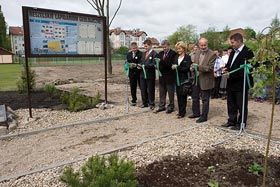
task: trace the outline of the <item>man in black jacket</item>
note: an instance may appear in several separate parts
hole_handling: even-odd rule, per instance
[[[136,67],[140,64],[142,56],[142,52],[138,50],[138,47],[136,42],[132,42],[131,45],[131,51],[129,52],[128,53],[126,57],[127,63],[129,63],[129,78],[131,91],[131,95],[132,99],[131,104],[132,106],[136,106],[137,98],[137,82],[140,89],[140,72],[141,70]]]
[[[248,111],[248,93],[249,87],[246,79],[245,93],[244,110],[243,112],[243,98],[244,68],[230,74],[227,73],[237,69],[242,65],[246,62],[249,63],[248,60],[254,57],[253,52],[243,44],[243,38],[240,33],[236,33],[230,37],[230,41],[233,49],[234,49],[231,53],[229,57],[228,63],[227,63],[225,68],[224,75],[227,79],[227,99],[228,117],[228,122],[222,126],[226,127],[230,127],[234,130],[239,130],[242,122],[242,115],[244,111],[244,117],[243,122],[246,127]],[[253,81],[252,74],[249,74],[249,80],[252,87]]]
[[[175,62],[175,58],[177,53],[170,48],[170,44],[168,40],[163,40],[162,43],[163,51],[159,52],[158,57],[160,59],[159,64],[159,69],[162,75],[163,76],[159,76],[159,108],[155,111],[158,112],[165,111],[166,109],[166,113],[170,113],[174,111],[174,98],[175,78],[175,71],[171,68],[173,63]],[[168,92],[169,102],[167,108],[165,107],[166,103],[166,98]]]
[[[142,69],[140,73],[140,84],[141,88],[142,104],[140,107],[142,108],[150,106],[150,109],[153,110],[155,106],[155,78],[156,72],[155,74],[156,64],[155,59],[157,55],[157,53],[153,50],[152,46],[152,42],[150,39],[146,39],[144,42],[145,53],[143,53],[141,61]],[[137,68],[141,69],[140,67]]]

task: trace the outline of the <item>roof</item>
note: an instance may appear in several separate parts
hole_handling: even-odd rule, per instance
[[[119,35],[122,31],[123,32],[127,35],[138,36],[138,37],[142,35],[143,33],[147,35],[146,32],[142,31],[138,30],[140,29],[129,30],[125,30],[118,28],[114,28],[116,29],[111,29],[109,32],[110,36],[113,32],[115,35]]]
[[[235,33],[240,33],[244,38],[245,34],[245,30],[241,28],[236,28],[238,29],[234,29],[230,30],[230,35],[237,34]]]
[[[17,27],[19,26],[15,27],[11,26],[10,28],[9,26],[9,34],[12,35],[22,35],[23,37],[24,33],[22,27]]]
[[[0,55],[13,55],[13,53],[1,47],[0,48]]]
[[[146,38],[150,40],[151,40],[153,46],[154,45],[159,45],[160,44],[158,40],[155,38]]]

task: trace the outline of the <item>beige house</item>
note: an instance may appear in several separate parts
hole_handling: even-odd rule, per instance
[[[9,35],[11,39],[12,51],[15,54],[19,56],[25,55],[24,54],[24,35],[23,28],[21,27],[16,27],[12,26],[10,27],[9,28]]]
[[[130,47],[131,42],[135,42],[137,43],[139,47],[143,47],[143,42],[146,40],[147,36],[146,32],[142,31],[139,30],[141,29],[125,30],[124,30],[120,28],[116,28],[111,30],[110,31],[110,36],[109,36],[111,44],[113,49],[117,49],[121,47],[122,46]]]
[[[0,64],[6,64],[13,63],[13,53],[5,49],[0,47]]]

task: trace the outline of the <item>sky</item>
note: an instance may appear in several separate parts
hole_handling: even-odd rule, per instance
[[[204,32],[210,27],[214,27],[217,31],[221,31],[227,26],[231,29],[250,27],[258,33],[264,28],[269,25],[275,16],[280,16],[280,5],[279,0],[215,0],[211,1],[207,0],[123,0],[122,5],[116,17],[113,21],[110,29],[118,27],[129,30],[138,28],[147,33],[148,37],[154,37],[161,41],[174,33],[180,26],[193,25],[195,26],[197,34]],[[0,0],[0,4],[8,26],[22,26],[22,6],[26,6],[50,9],[67,11],[97,15],[97,13],[86,0]],[[110,15],[113,15],[120,0],[110,0]]]

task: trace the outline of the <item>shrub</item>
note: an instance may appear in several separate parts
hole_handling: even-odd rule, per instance
[[[259,165],[259,164],[255,162],[248,167],[248,171],[256,175],[260,175],[261,174],[262,175],[264,170],[263,166]]]
[[[101,96],[99,92],[97,93],[96,97],[95,97],[91,99],[90,97],[86,96],[83,95],[79,93],[81,91],[77,88],[72,88],[70,91],[70,93],[64,92],[62,94],[60,98],[62,102],[68,106],[69,111],[74,112],[80,111],[83,110],[94,107],[100,102],[100,98]]]
[[[44,87],[44,91],[48,93],[50,96],[50,97],[54,97],[58,95],[58,91],[53,83],[49,84],[45,84]]]
[[[81,169],[80,171],[74,172],[73,168],[71,167],[66,168],[63,173],[60,177],[60,180],[70,187],[83,187],[87,186],[96,187],[137,187],[137,182],[135,172],[135,166],[133,162],[129,161],[120,160],[116,154],[113,154],[106,158],[103,156],[101,157],[97,155],[90,158]]]
[[[21,93],[26,93],[28,91],[27,86],[27,79],[26,66],[24,66],[24,70],[21,73],[21,75],[20,79],[17,83],[18,92]],[[33,70],[31,70],[30,66],[28,66],[29,78],[30,91],[31,89],[32,91],[35,87],[35,71]]]

